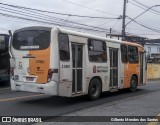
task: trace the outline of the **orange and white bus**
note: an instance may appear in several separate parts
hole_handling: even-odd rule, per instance
[[[14,32],[12,40],[10,44],[10,48],[11,60],[10,58],[11,66],[11,89],[18,91],[25,91],[49,94],[54,95],[70,97],[83,95],[88,94],[91,99],[94,100],[98,98],[103,91],[108,91],[112,92],[120,90],[118,89],[130,88],[131,91],[136,91],[137,86],[146,84],[146,65],[145,50],[141,45],[124,41],[116,40],[89,34],[78,32],[73,31],[60,28],[44,27],[30,27],[19,29]]]

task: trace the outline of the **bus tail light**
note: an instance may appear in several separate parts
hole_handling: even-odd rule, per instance
[[[54,73],[58,73],[58,69],[49,69],[48,72],[48,82],[50,82],[52,78],[52,76]]]
[[[10,68],[10,76],[13,80],[14,78],[14,68]]]

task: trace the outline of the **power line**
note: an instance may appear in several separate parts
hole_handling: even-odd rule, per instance
[[[150,7],[142,3],[137,0],[131,0],[138,4],[146,8],[150,8]],[[158,16],[160,13],[160,11],[154,10],[156,9],[151,8],[150,10],[154,11],[155,12],[159,13]]]
[[[64,25],[59,24],[55,23],[48,22],[36,20],[35,19],[31,19],[23,17],[16,16],[8,14],[0,13],[0,15],[5,16],[12,18],[22,19],[23,20],[27,20],[32,22],[36,22],[46,24],[56,25],[60,26],[64,26]],[[78,26],[74,27],[76,26],[65,25],[65,26],[66,27],[79,29],[84,30],[96,31],[101,32],[108,32],[106,30],[102,30],[98,29],[88,28]]]
[[[115,18],[111,17],[97,17],[91,16],[77,15],[71,14],[61,13],[50,11],[35,9],[27,7],[14,5],[3,3],[0,2],[1,6],[2,5],[8,6],[21,9],[30,10],[32,10],[41,12],[45,13],[56,14],[66,16],[80,17],[83,18],[91,18],[104,19],[121,19],[118,17]]]
[[[146,10],[146,8],[148,9],[149,7],[144,6],[143,7],[136,3],[136,4],[130,1],[127,1],[133,5],[138,7],[141,8],[141,9]],[[153,9],[149,10],[149,12],[153,13],[153,14],[160,15],[160,12],[159,11],[157,11],[158,13],[155,12],[154,11],[152,11]],[[145,7],[145,8],[142,8]],[[158,14],[159,13],[159,14]]]
[[[108,21],[103,23],[97,26],[99,27],[111,22],[115,20],[115,19]]]
[[[94,9],[83,5],[71,2],[67,0],[61,0],[71,4],[85,8],[95,11],[106,14],[111,15],[112,15],[119,16],[114,14],[109,13],[99,10]]]
[[[153,31],[156,32],[160,33],[160,30],[149,27],[142,24],[131,18],[127,16],[127,17],[137,24],[143,27]]]
[[[116,24],[113,24],[112,28],[114,28],[117,24],[119,20],[118,20],[114,23]]]
[[[6,4],[0,3],[0,4],[9,6],[10,7],[15,7],[19,9],[22,9],[26,11],[27,8],[27,12],[24,13],[31,14],[29,13],[28,12],[28,11],[34,13],[33,15],[32,13],[32,17],[34,18],[38,18],[37,17],[33,17],[34,14],[35,16],[35,13],[41,15],[39,16],[38,17],[40,19],[42,18],[40,18],[42,14],[36,12],[34,12],[38,10],[37,9],[22,7],[21,7],[13,5]],[[72,23],[73,24],[85,26],[94,28],[95,30],[95,28],[98,29],[105,30],[109,30],[107,29],[106,29],[98,27],[88,25],[75,22],[71,21],[67,21],[67,23]],[[64,22],[66,21],[63,19],[52,17],[52,18],[60,20]],[[49,16],[50,17],[51,16],[45,15],[43,13],[43,16],[47,16],[47,20]],[[8,10],[5,11],[11,10],[10,8],[4,8]],[[16,11],[14,10],[12,8],[12,11]],[[24,15],[26,16],[31,16],[29,15]],[[120,19],[121,19],[121,17],[117,18]],[[19,13],[15,12],[13,13],[17,13],[17,14]],[[44,10],[39,10],[42,11]],[[25,14],[21,14],[23,15]],[[46,21],[46,18],[45,19]]]
[[[5,17],[9,17],[10,18],[23,20],[32,22],[37,23],[47,24],[54,25],[62,26],[66,27],[79,29],[83,30],[92,31],[101,32],[105,32],[105,33],[109,32],[109,29],[93,26],[80,23],[79,23],[72,21],[71,21],[67,19],[67,23],[66,20],[66,19],[63,19],[59,18],[44,14],[44,13],[41,12],[44,10],[40,10],[40,11],[36,9],[31,8],[27,8],[27,10],[24,6],[24,8],[13,5],[10,5],[9,7],[7,3],[7,5],[8,7],[2,7],[5,6],[7,6],[2,4],[0,3],[2,5],[0,9],[0,10],[5,11],[5,13],[0,13],[0,15],[1,15]],[[160,31],[160,30],[159,30],[152,28],[149,27],[150,30],[158,31],[158,34]],[[6,12],[10,13],[13,13],[11,14],[6,14]],[[141,27],[143,25],[143,27],[146,26],[142,24],[141,23]],[[15,9],[11,9],[11,7],[13,8],[17,8]],[[112,19],[111,21],[115,20],[116,19]],[[16,15],[12,15],[14,14],[18,14]],[[146,28],[148,26],[144,27]],[[133,21],[136,22],[138,21]],[[116,32],[118,31],[113,31]],[[109,22],[108,20],[107,22]],[[65,22],[65,24],[63,23]],[[23,16],[25,17],[22,17]]]
[[[34,18],[41,19],[41,20],[52,21],[52,20],[46,20],[46,18],[44,19],[40,17],[34,17],[33,15],[35,15],[36,14],[26,15],[26,14],[30,14],[30,13],[25,12],[26,14],[24,14],[24,12],[22,13],[16,11],[16,12],[10,11],[11,9],[9,9],[7,8],[7,10],[4,11],[11,12],[12,13],[20,14],[20,15],[29,16]],[[77,23],[78,22],[68,21],[69,23],[73,23],[78,25],[87,26],[87,27],[97,28],[97,29],[103,29],[103,30],[107,30],[108,29],[100,28],[100,27],[90,26],[91,25],[81,24],[81,23]],[[60,19],[62,21],[65,22],[65,20],[62,19]],[[1,11],[2,9],[0,9]],[[6,8],[5,8],[6,9]],[[13,9],[12,9],[13,10]],[[14,10],[15,11],[15,10]],[[57,18],[56,18],[57,19]],[[58,19],[59,19],[59,18]]]
[[[143,32],[147,30],[138,29],[132,28],[125,28],[129,30],[134,30],[143,31]],[[153,32],[151,31],[146,31],[149,32]]]

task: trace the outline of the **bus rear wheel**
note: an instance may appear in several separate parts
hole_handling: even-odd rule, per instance
[[[89,85],[88,94],[88,95],[91,100],[95,100],[99,98],[101,94],[102,90],[101,83],[98,79],[92,79]]]
[[[131,92],[135,92],[137,89],[137,78],[134,76],[132,76],[130,84],[130,90]]]

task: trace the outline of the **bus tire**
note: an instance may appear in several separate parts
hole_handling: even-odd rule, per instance
[[[95,79],[92,79],[89,85],[88,94],[88,95],[90,99],[91,100],[95,100],[99,98],[101,94],[102,90],[101,83],[98,79],[94,78]]]
[[[134,76],[132,76],[130,83],[130,90],[131,92],[135,92],[137,89],[137,83],[138,81],[136,77]]]

